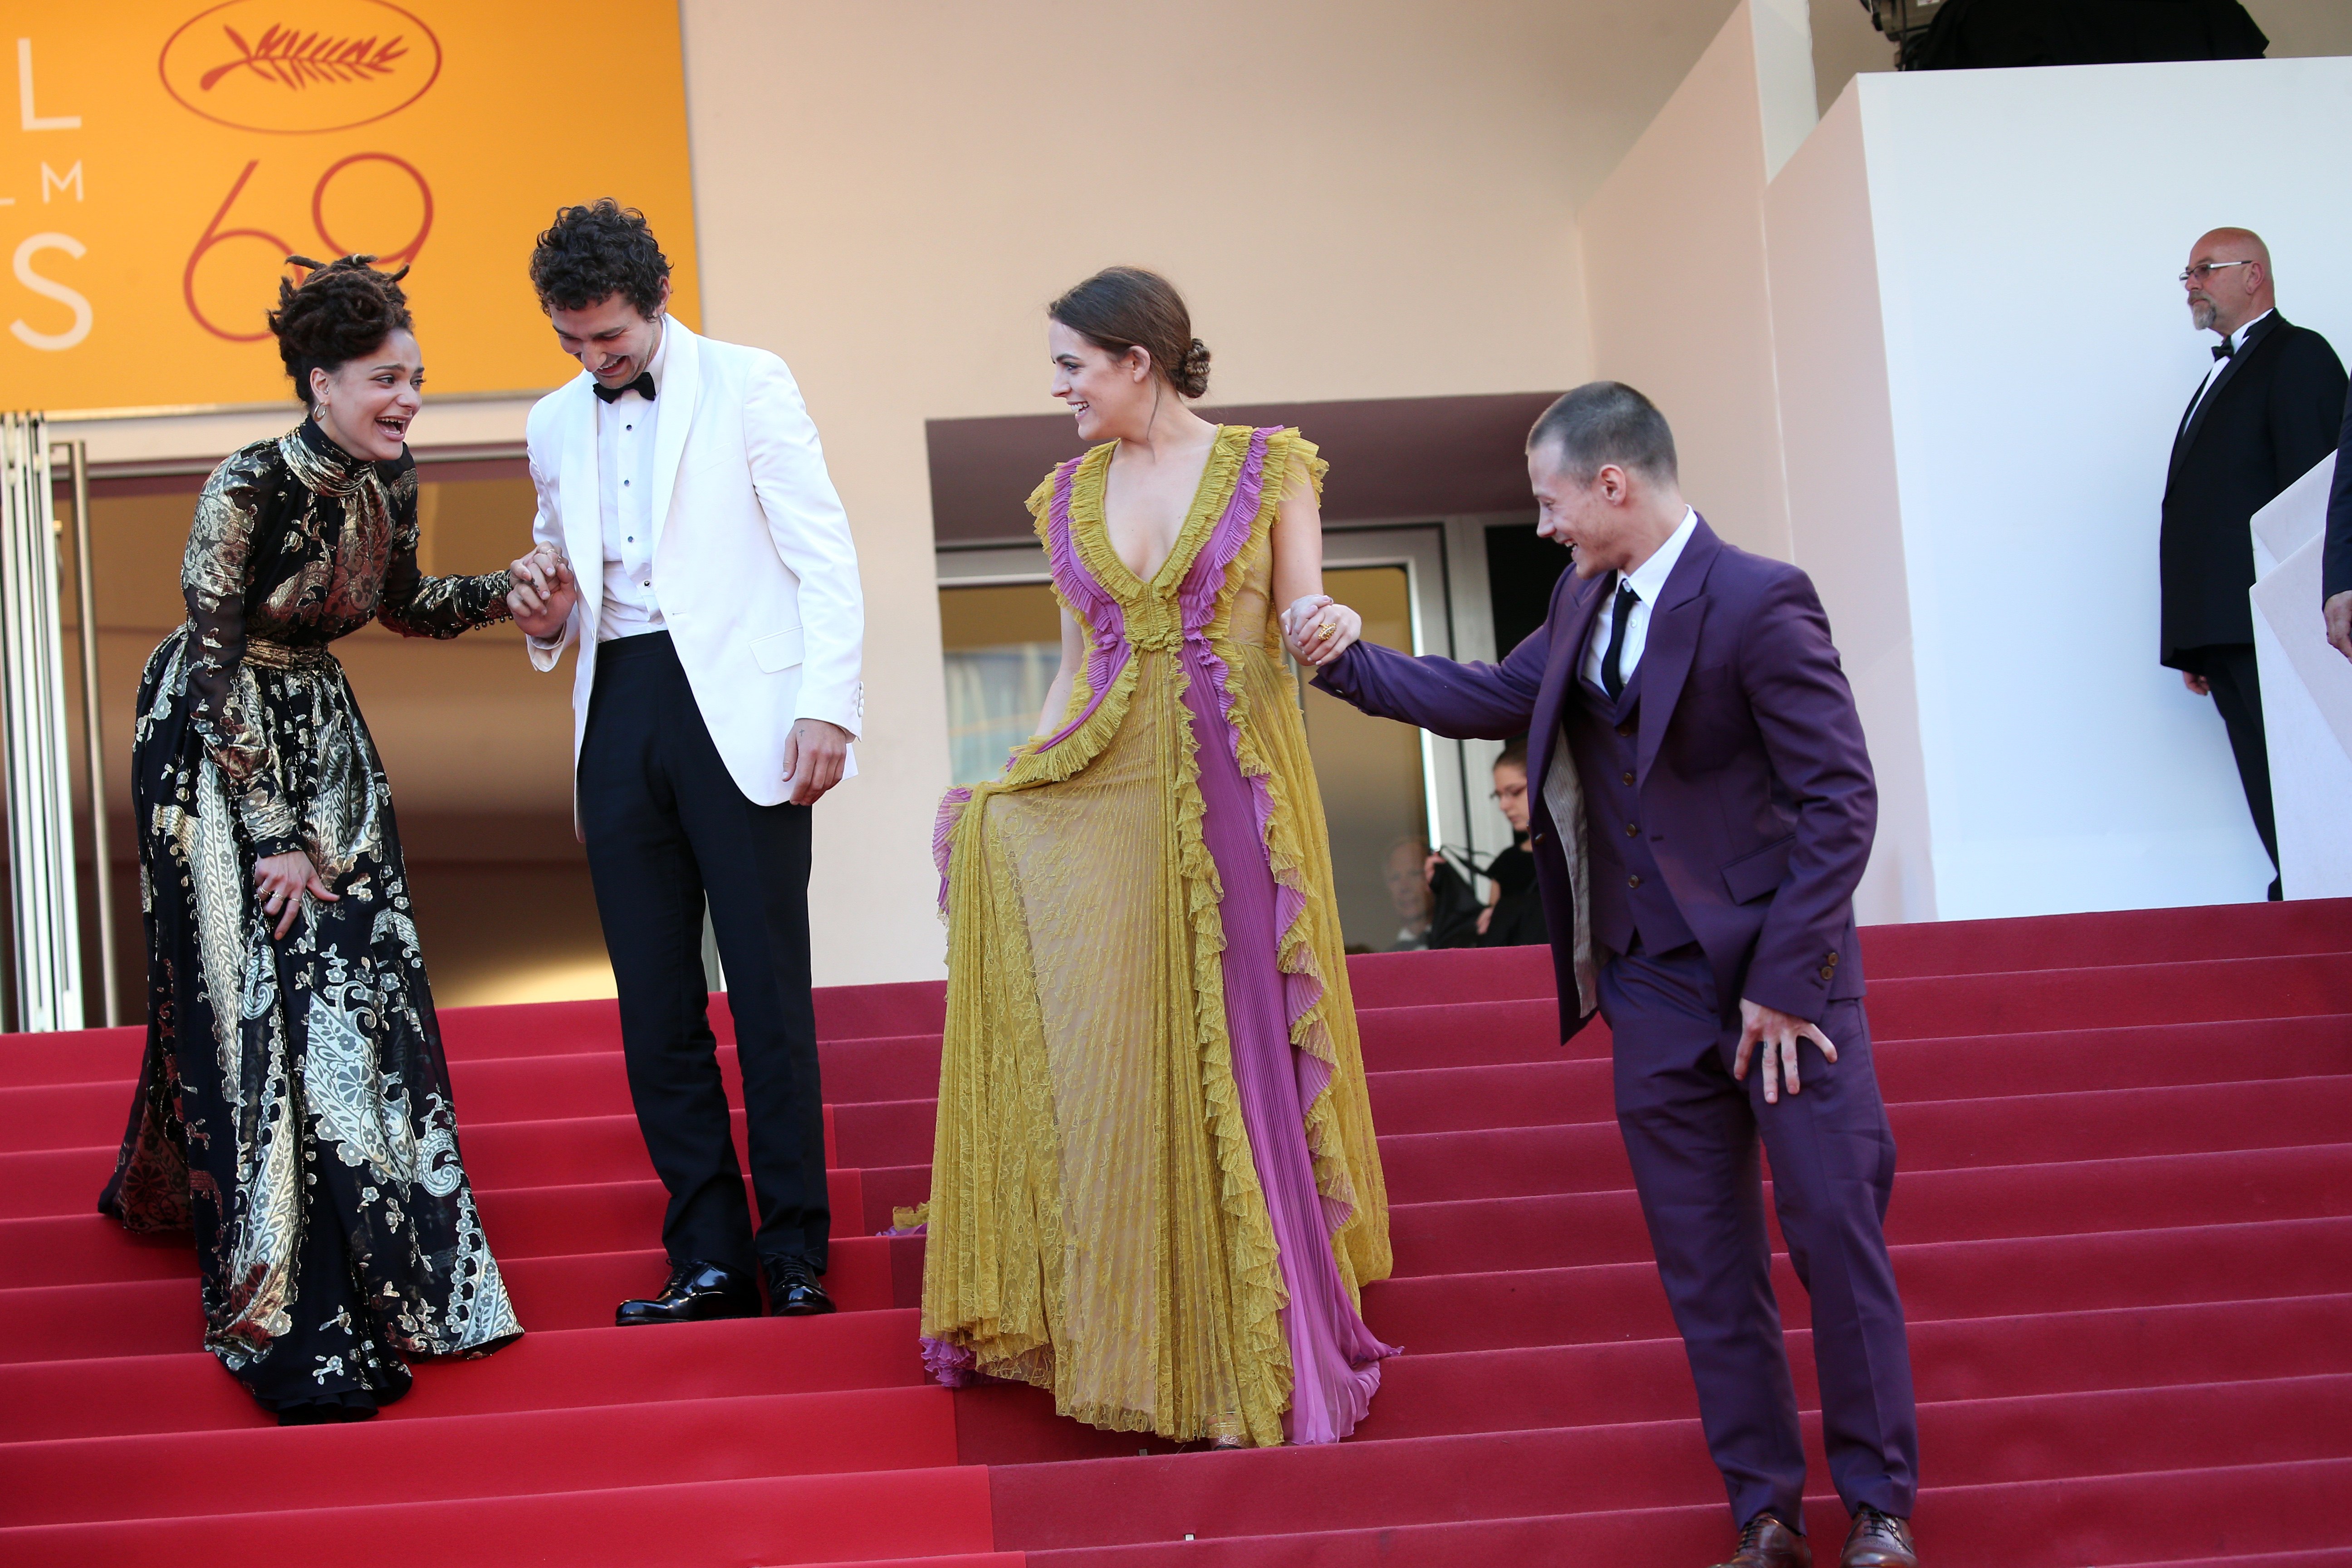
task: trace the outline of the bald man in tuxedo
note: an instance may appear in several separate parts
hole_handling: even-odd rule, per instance
[[[2251,517],[2325,457],[2336,440],[2345,408],[2347,375],[2335,352],[2320,333],[2289,323],[2277,312],[2270,254],[2258,234],[2225,226],[2199,238],[2181,278],[2195,328],[2220,335],[2211,365],[2183,414],[2172,449],[2161,511],[2161,664],[2180,670],[2189,691],[2212,699],[2226,729],[2252,822],[2276,872],[2278,858],[2261,694],[2248,593],[2255,580]],[[2282,898],[2282,884],[2274,874],[2268,897]]]

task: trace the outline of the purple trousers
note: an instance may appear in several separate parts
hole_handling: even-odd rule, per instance
[[[1769,1154],[1775,1205],[1794,1268],[1810,1296],[1825,1446],[1835,1489],[1850,1511],[1864,1503],[1907,1520],[1916,1489],[1916,1419],[1905,1322],[1883,1231],[1896,1153],[1872,1064],[1867,1021],[1860,1000],[1834,1001],[1819,1025],[1840,1052],[1833,1065],[1809,1041],[1801,1048],[1801,1092],[1767,1105],[1757,1069],[1742,1084],[1730,1075],[1741,1030],[1736,1004],[1718,1001],[1710,963],[1695,943],[1663,953],[1611,956],[1600,971],[1600,1009],[1612,1029],[1616,1110],[1663,1279],[1692,1368],[1706,1437],[1739,1525],[1768,1510],[1800,1531],[1806,1466],[1797,1407],[1774,1290],[1759,1152]]]

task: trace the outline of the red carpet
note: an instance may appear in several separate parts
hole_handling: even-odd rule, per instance
[[[865,1563],[940,1568],[1270,1568],[1278,1565],[1704,1564],[1730,1534],[1610,1111],[1606,1031],[1557,1047],[1546,956],[1516,951],[1357,959],[1354,971],[1394,1212],[1400,1277],[1366,1293],[1371,1328],[1406,1348],[1358,1438],[1333,1448],[1192,1454],[1060,1423],[1031,1390],[926,1386],[914,1344],[922,1244],[869,1235],[927,1187],[940,991],[920,984],[821,993],[841,1315],[625,1332],[609,1327],[614,1302],[658,1284],[660,1193],[636,1139],[609,1004],[464,1010],[445,1016],[467,1162],[529,1337],[487,1363],[423,1368],[409,1400],[357,1427],[277,1429],[196,1344],[197,1301],[185,1245],[134,1241],[90,1211],[126,1112],[137,1031],[0,1038],[0,1561],[25,1568],[319,1559],[331,1541],[364,1558],[644,1568]],[[2032,1568],[2352,1568],[2352,900],[1870,930],[1871,1014],[1903,1163],[1889,1226],[1914,1334],[1927,1489],[1916,1523],[1931,1563]],[[1843,1537],[1815,1440],[1814,1540]],[[1812,1385],[1808,1336],[1793,1334],[1801,1393]],[[1783,1266],[1789,1321],[1808,1315]]]

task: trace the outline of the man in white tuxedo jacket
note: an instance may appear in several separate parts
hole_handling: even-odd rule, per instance
[[[813,803],[856,767],[848,746],[862,721],[862,597],[850,531],[794,379],[776,354],[700,337],[667,315],[668,267],[641,215],[608,201],[562,210],[532,255],[532,279],[562,346],[585,373],[540,401],[528,418],[528,449],[538,500],[533,554],[518,563],[513,606],[541,671],[575,644],[574,805],[618,989],[627,1074],[648,1152],[670,1195],[662,1233],[671,1273],[656,1295],[620,1305],[621,1325],[756,1315],[763,1271],[772,1311],[796,1315],[834,1310],[821,1285],[830,1233],[821,1096],[811,985],[807,905]],[[741,1072],[757,1228],[750,1221],[708,1009],[701,941],[706,903],[726,974]]]

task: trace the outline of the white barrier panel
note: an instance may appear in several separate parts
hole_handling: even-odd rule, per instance
[[[2321,607],[2321,567],[2326,505],[2336,461],[2332,454],[2257,514],[2252,522],[2259,578],[2251,594],[2284,894],[2291,899],[2352,897],[2352,665],[2326,641]]]

